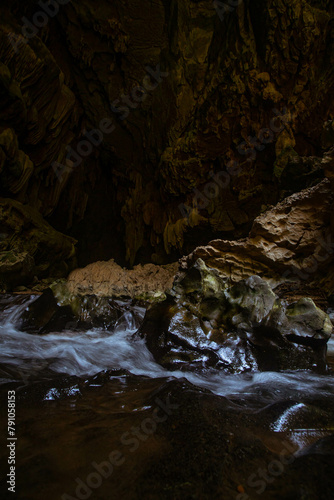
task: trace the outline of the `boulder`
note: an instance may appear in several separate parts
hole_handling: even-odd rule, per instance
[[[245,280],[236,284],[230,288],[230,291],[226,293],[229,304],[233,307],[241,311],[243,315],[251,323],[260,322],[270,314],[276,299],[276,295],[272,290],[268,283],[263,280],[258,276],[251,276]]]
[[[144,315],[145,309],[136,303],[130,300],[126,301],[121,301],[106,297],[99,297],[94,295],[76,296],[69,294],[64,283],[57,283],[51,288],[44,290],[42,294],[34,298],[25,309],[16,319],[16,326],[23,331],[40,335],[52,332],[61,332],[67,330],[72,330],[86,331],[93,328],[99,328],[108,331],[114,331],[117,329],[135,329],[139,327]]]
[[[317,306],[321,309],[325,311],[329,308],[329,302],[325,293],[323,289],[316,285],[312,286],[305,283],[291,282],[285,282],[275,287],[273,290],[277,296],[285,301],[289,304],[295,302],[304,297],[308,297],[312,299]]]
[[[235,373],[252,370],[271,370],[325,368],[325,359],[326,345],[333,329],[329,316],[315,305],[312,299],[305,297],[291,303],[278,298],[268,283],[258,276],[252,276],[235,284],[229,282],[215,269],[210,269],[200,258],[188,272],[179,274],[175,281],[171,294],[164,302],[152,305],[148,310],[138,334],[146,339],[147,345],[158,362],[169,369],[193,369],[209,367]]]
[[[333,198],[330,182],[327,178],[317,185],[290,196],[255,219],[248,237],[240,240],[214,240],[205,246],[197,247],[191,254],[180,259],[181,270],[189,270],[200,257],[209,267],[219,270],[221,276],[236,282],[256,274],[273,285],[277,285],[288,280],[310,282],[316,281],[318,276],[326,273],[334,251],[331,235],[330,224]],[[334,290],[334,280],[326,283],[327,291]]]
[[[46,290],[32,302],[28,306],[19,319],[19,328],[23,331],[31,333],[41,333],[48,323],[52,320],[58,309],[57,302],[50,288]]]
[[[174,277],[177,271],[178,267],[177,263],[161,266],[152,264],[140,265],[135,266],[133,270],[128,270],[121,267],[112,260],[106,261],[100,261],[90,264],[84,268],[75,270],[68,276],[67,287],[71,294],[90,295],[96,295],[102,297],[127,298],[155,301],[164,300],[166,292],[172,288]]]
[[[333,330],[333,326],[329,317],[326,313],[316,306],[312,299],[304,297],[285,308],[285,319],[280,326],[280,331],[286,335],[290,336],[293,335],[297,338],[297,343],[303,343],[302,339],[308,339],[311,344],[316,341],[327,341],[331,336]]]

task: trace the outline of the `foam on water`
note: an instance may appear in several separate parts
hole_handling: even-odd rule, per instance
[[[19,331],[12,325],[12,317],[8,317],[0,327],[0,365],[10,367],[17,376],[26,380],[45,370],[58,373],[83,377],[93,375],[104,370],[124,369],[135,375],[141,375],[153,378],[162,377],[185,378],[194,385],[211,391],[218,395],[244,397],[251,395],[270,401],[285,399],[285,393],[297,398],[306,391],[309,394],[314,393],[318,396],[334,395],[333,377],[305,371],[285,372],[258,372],[230,375],[220,371],[204,369],[197,373],[182,371],[168,371],[155,362],[143,339],[133,337],[134,330],[125,318],[122,326],[121,322],[114,333],[94,329],[87,332],[74,332],[68,331],[57,334],[54,333],[42,336],[34,335]]]

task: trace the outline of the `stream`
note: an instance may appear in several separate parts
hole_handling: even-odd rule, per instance
[[[329,339],[327,356],[329,368],[325,375],[305,370],[278,372],[249,372],[232,375],[210,368],[193,371],[168,371],[155,362],[144,341],[134,335],[144,315],[144,309],[138,308],[136,318],[129,312],[121,317],[112,333],[98,328],[82,332],[67,330],[40,336],[18,330],[17,319],[34,297],[23,296],[19,299],[8,297],[2,307],[0,330],[0,356],[1,436],[7,436],[7,391],[15,391],[16,456],[15,460],[16,487],[15,496],[7,490],[8,448],[1,446],[1,498],[17,498],[26,500],[65,499],[233,499],[334,499],[334,394],[333,373],[334,339]]]

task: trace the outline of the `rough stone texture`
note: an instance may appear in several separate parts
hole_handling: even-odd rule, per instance
[[[246,279],[234,284],[218,275],[217,270],[207,267],[202,260],[198,259],[192,268],[183,275],[179,275],[175,281],[171,294],[181,304],[215,328],[222,328],[226,331],[236,328],[248,331],[252,330],[253,326],[268,326],[286,337],[293,334],[314,339],[328,340],[332,332],[333,328],[328,315],[314,304],[310,297],[303,297],[291,303],[283,299],[279,299],[268,283],[256,275],[251,276]]]
[[[257,275],[248,278],[244,281],[233,286],[228,296],[228,302],[232,307],[242,311],[246,314],[247,320],[251,323],[259,323],[270,314],[274,306],[276,300],[276,296],[269,285]],[[237,325],[237,320],[233,322]]]
[[[20,312],[15,315],[14,324],[20,330],[29,333],[43,335],[51,332],[74,331],[84,332],[93,328],[97,328],[115,332],[120,329],[136,330],[140,325],[146,309],[129,300],[125,302],[106,297],[98,297],[93,295],[85,296],[74,296],[69,294],[64,283],[59,283],[45,290],[40,296],[26,295],[26,308],[22,307]],[[0,306],[6,305],[6,295]]]
[[[167,368],[176,369],[194,369],[206,367],[225,370],[230,373],[237,373],[247,371],[307,369],[317,366],[320,370],[326,369],[326,345],[333,330],[329,316],[315,305],[311,298],[303,297],[297,302],[290,304],[276,296],[269,284],[258,276],[252,276],[233,285],[217,277],[217,270],[208,268],[200,258],[191,269],[176,279],[171,295],[164,301],[158,304],[154,304],[148,309],[138,333],[145,338],[147,345],[157,361]]]
[[[20,282],[20,273],[18,268],[13,268],[11,273],[9,267],[4,279],[5,285],[11,287],[14,283],[18,284],[24,284],[27,280],[28,274],[32,277],[35,275],[40,278],[49,275],[56,277],[66,276],[71,269],[75,266],[75,245],[76,241],[72,238],[56,231],[50,224],[48,224],[39,212],[28,205],[24,205],[20,202],[9,199],[0,198],[0,250],[8,255],[12,254],[15,255],[20,254],[27,255],[26,260],[26,266],[21,265],[21,283]]]
[[[318,308],[317,308],[312,299],[304,297],[297,302],[288,306],[285,311],[286,321],[281,322],[280,319],[278,324],[281,329],[287,336],[294,335],[299,338],[301,337],[318,340],[329,339],[333,331],[333,327],[329,317],[325,312]]]
[[[154,301],[164,299],[165,293],[172,288],[174,277],[177,271],[178,267],[177,263],[161,266],[150,264],[135,266],[133,270],[127,270],[122,268],[112,260],[105,262],[95,262],[82,269],[76,269],[68,276],[67,287],[71,294],[92,295],[111,297],[128,297]]]
[[[315,184],[324,174],[321,162],[322,152],[333,146],[334,89],[333,0],[278,0],[244,1],[221,20],[211,1],[163,0],[100,1],[97,8],[93,0],[72,1],[60,7],[58,14],[27,43],[22,36],[22,15],[31,21],[36,11],[36,1],[28,0],[1,6],[0,39],[0,195],[15,199],[36,209],[57,229],[78,238],[79,264],[114,257],[123,265],[144,262],[161,263],[171,261],[218,236],[225,238],[245,236],[253,219],[264,209],[286,195]],[[86,131],[97,128],[103,118],[112,118],[116,127],[112,133],[105,134],[103,143],[77,165],[72,153],[66,161],[67,145],[76,150]],[[144,82],[153,88],[156,82],[147,75],[147,65],[155,69],[158,64],[168,75],[144,98],[135,92],[126,118],[121,120],[120,100]],[[208,200],[212,175],[231,170],[231,162],[238,162],[239,170],[213,199]],[[54,161],[68,165],[60,183],[51,165]],[[189,221],[180,208],[181,203],[193,210]],[[279,112],[284,117],[273,120]]]
[[[35,263],[33,257],[26,252],[21,253],[17,253],[13,251],[8,252],[0,252],[0,288],[6,290],[11,289],[17,285],[29,284],[34,277],[35,267]]]
[[[189,255],[180,260],[181,269],[189,269],[199,257],[210,267],[218,269],[222,275],[236,281],[249,277],[255,273],[275,283],[290,280],[316,281],[317,277],[326,271],[331,260],[334,249],[331,236],[332,194],[329,181],[325,180],[316,186],[302,191],[287,198],[255,219],[250,232],[248,238],[235,241],[219,240],[211,241],[207,246],[199,247]],[[327,291],[332,293],[334,284],[327,281]]]
[[[286,282],[281,284],[274,288],[274,292],[279,298],[283,299],[288,303],[296,302],[303,297],[310,297],[319,308],[325,311],[327,311],[329,304],[325,292],[318,286],[311,286],[304,283],[292,282]]]

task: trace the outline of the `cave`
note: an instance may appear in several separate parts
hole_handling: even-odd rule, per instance
[[[334,400],[333,382],[334,266],[334,3],[330,0],[39,0],[11,1],[0,6],[0,312],[0,383],[3,435],[13,446],[0,452],[6,462],[0,482],[5,498],[33,499],[219,499],[332,499]]]

